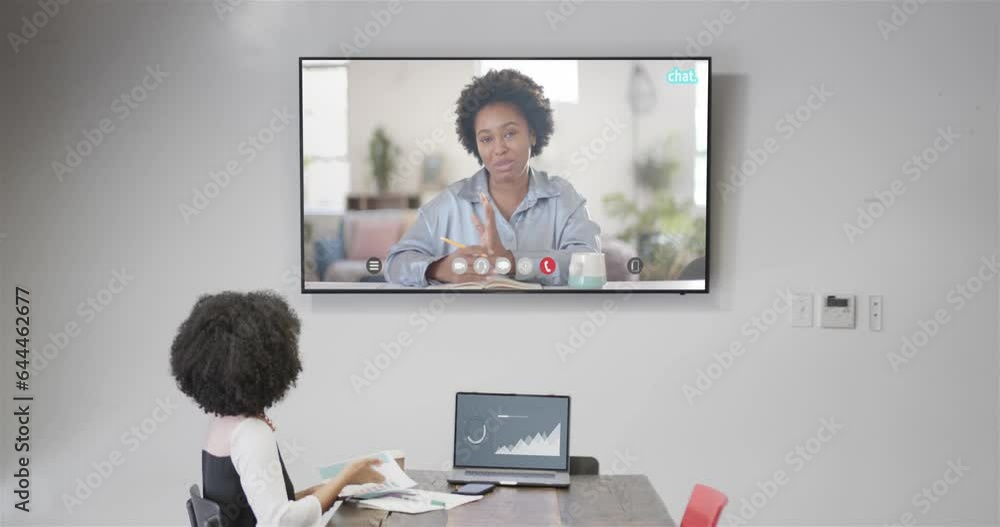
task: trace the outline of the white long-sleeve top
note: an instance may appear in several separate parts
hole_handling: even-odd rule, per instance
[[[311,495],[298,500],[288,500],[275,436],[269,425],[259,419],[240,416],[228,416],[214,419],[209,428],[209,436],[206,451],[217,457],[229,456],[240,478],[240,483],[259,526],[271,527],[309,527],[322,525],[322,508],[318,499]]]

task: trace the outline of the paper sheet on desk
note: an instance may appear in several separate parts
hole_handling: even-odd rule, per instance
[[[385,481],[380,484],[372,483],[361,485],[346,485],[339,496],[344,497],[371,498],[416,486],[416,482],[411,479],[399,466],[389,451],[384,451],[357,459],[376,457],[382,461],[381,465],[373,468],[385,476]],[[351,460],[320,468],[320,477],[325,480],[335,478],[350,463],[355,460]]]
[[[484,498],[480,495],[470,496],[421,490],[417,489],[412,489],[385,496],[357,501],[359,507],[414,514],[438,510],[447,510]],[[443,503],[445,505],[434,504],[434,502]]]

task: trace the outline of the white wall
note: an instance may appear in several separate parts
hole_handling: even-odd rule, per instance
[[[198,480],[205,418],[179,395],[168,373],[167,354],[174,330],[199,294],[226,289],[274,288],[285,292],[302,317],[305,372],[289,398],[272,412],[281,436],[305,447],[289,467],[298,485],[312,484],[316,464],[382,448],[403,447],[413,468],[438,468],[449,461],[452,393],[460,389],[569,393],[573,398],[573,452],[597,456],[609,471],[618,451],[638,458],[628,471],[647,474],[678,521],[693,483],[708,482],[731,495],[732,512],[778,469],[789,471],[790,479],[753,519],[756,524],[884,525],[912,510],[919,524],[984,525],[998,522],[998,296],[995,278],[957,313],[945,295],[978,271],[980,258],[997,252],[997,10],[986,4],[925,5],[885,42],[876,24],[893,13],[885,3],[729,4],[580,4],[568,20],[551,30],[542,4],[408,4],[364,51],[366,55],[545,54],[679,54],[727,6],[736,18],[704,52],[715,57],[713,166],[716,183],[769,137],[781,147],[733,196],[714,193],[712,294],[616,299],[619,310],[564,364],[555,351],[606,297],[462,297],[424,326],[424,314],[440,305],[436,296],[303,296],[297,293],[299,147],[296,121],[251,162],[238,150],[241,142],[268,124],[273,109],[297,107],[297,57],[336,54],[378,5],[309,3],[241,5],[220,20],[210,4],[72,2],[16,54],[3,48],[4,169],[0,180],[4,350],[2,378],[11,383],[12,286],[32,290],[32,332],[42,345],[70,321],[83,329],[33,380],[32,452],[33,513],[12,511],[11,403],[3,398],[3,524],[183,524],[185,487]],[[886,327],[882,332],[790,328],[783,319],[754,342],[740,328],[765,312],[781,288],[886,295]],[[903,175],[901,165],[933,142],[938,127],[952,126],[962,137],[853,245],[842,232],[866,198]],[[107,116],[117,128],[61,183],[50,164]],[[939,308],[953,317],[898,374],[886,357]],[[404,330],[414,341],[369,388],[356,395],[349,380]],[[749,350],[691,405],[681,390],[736,340]],[[242,171],[187,224],[178,208],[232,159]],[[117,449],[125,461],[71,514],[60,499]],[[112,110],[112,100],[141,81],[148,64],[171,74],[123,121]],[[913,495],[942,477],[951,459],[972,467],[925,515],[910,502]],[[814,436],[822,418],[833,416],[845,427],[796,473],[785,455]],[[789,140],[775,129],[776,121],[806,102],[812,85],[834,94]],[[76,306],[106,286],[116,268],[136,278],[90,322]],[[134,452],[121,440],[168,396],[179,406]],[[13,32],[37,6],[4,3],[5,26]]]

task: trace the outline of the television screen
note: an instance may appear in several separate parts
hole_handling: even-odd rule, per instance
[[[711,71],[709,58],[494,59],[428,59],[406,58],[339,59],[303,58],[300,62],[302,292],[423,292],[447,289],[464,292],[698,292],[708,292],[709,86]]]

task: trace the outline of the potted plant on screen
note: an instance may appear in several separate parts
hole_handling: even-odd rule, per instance
[[[375,129],[369,144],[369,160],[373,178],[375,182],[377,191],[380,195],[388,192],[390,183],[390,176],[396,167],[396,159],[400,149],[395,145],[389,137],[384,128],[380,126]]]
[[[622,220],[625,226],[616,238],[634,245],[644,264],[640,277],[645,280],[666,280],[676,278],[687,264],[705,253],[705,219],[694,213],[692,201],[677,202],[671,189],[672,178],[681,166],[679,160],[667,154],[650,153],[633,163],[636,184],[641,192],[637,199],[629,199],[622,191],[603,196],[603,202],[610,216]]]

